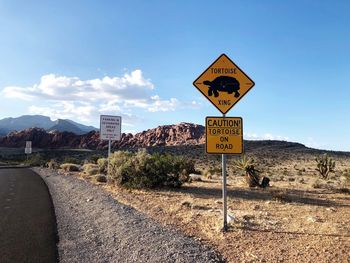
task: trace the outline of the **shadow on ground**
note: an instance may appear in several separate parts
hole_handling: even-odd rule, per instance
[[[317,197],[318,196],[323,194],[328,193],[321,190],[307,190],[307,191],[292,189],[276,188],[272,188],[264,189],[254,188],[250,189],[238,188],[229,188],[227,192],[229,198],[233,198],[249,200],[261,200],[265,201],[276,200],[288,203],[297,203],[305,205],[311,205],[329,207],[349,207],[350,205],[345,204],[331,200],[327,200]],[[186,194],[190,194],[194,197],[207,199],[212,198],[220,199],[222,196],[222,190],[218,188],[198,187],[188,185],[175,190],[169,190],[171,191],[178,192]]]

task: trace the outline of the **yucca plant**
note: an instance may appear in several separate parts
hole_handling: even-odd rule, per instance
[[[245,173],[245,175],[246,181],[249,187],[253,187],[260,186],[259,181],[260,178],[258,173],[260,172],[254,167],[254,161],[253,159],[248,157],[245,155],[244,155],[239,159],[234,161],[234,167],[239,169]]]
[[[323,179],[327,179],[329,174],[330,173],[335,171],[335,161],[334,161],[330,158],[328,158],[327,154],[325,154],[315,159],[317,163],[317,166],[316,171],[318,171]]]

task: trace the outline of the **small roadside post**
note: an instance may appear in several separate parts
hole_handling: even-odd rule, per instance
[[[25,152],[27,161],[28,161],[29,155],[30,154],[32,153],[32,141],[26,141],[26,143]]]
[[[227,154],[243,154],[243,119],[240,117],[226,117],[226,113],[256,84],[225,54],[221,54],[193,83],[193,85],[222,113],[222,117],[206,117],[206,154],[221,154],[222,164],[222,181],[223,187],[222,191],[223,205],[223,230],[225,233],[228,229],[227,218],[227,181],[226,162]]]
[[[100,139],[103,140],[108,140],[108,156],[107,161],[108,159],[107,170],[107,182],[109,182],[110,166],[111,141],[119,141],[121,138],[121,123],[122,121],[121,116],[101,115],[100,118]]]

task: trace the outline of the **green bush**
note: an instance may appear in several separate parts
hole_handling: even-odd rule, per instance
[[[80,171],[80,167],[81,169],[80,165],[75,164],[71,163],[65,163],[61,165],[60,168],[68,172],[76,172]]]
[[[63,163],[77,164],[81,164],[81,161],[79,159],[72,157],[65,157],[63,161]]]
[[[103,158],[103,156],[102,155],[94,154],[91,156],[90,155],[89,162],[96,164],[97,164],[97,163],[99,159]]]
[[[25,164],[29,165],[30,166],[41,166],[45,165],[46,162],[44,158],[38,153],[36,154],[31,154],[27,160],[26,159]]]
[[[167,154],[161,154],[157,153],[151,155],[144,150],[140,150],[136,153],[137,154],[123,151],[114,152],[110,159],[110,170],[111,178],[115,181],[117,185],[123,186],[129,188],[150,188],[166,186],[173,187],[180,187],[185,182],[189,181],[189,174],[195,171],[193,162],[189,161],[184,158]]]
[[[105,173],[105,174],[107,173],[108,159],[106,158],[101,158],[97,160],[97,164],[101,173]]]

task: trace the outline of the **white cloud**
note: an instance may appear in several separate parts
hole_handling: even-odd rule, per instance
[[[84,123],[89,124],[96,122],[101,114],[122,116],[123,122],[123,126],[134,127],[137,122],[142,121],[138,116],[125,112],[123,112],[117,108],[113,107],[104,107],[98,108],[89,103],[77,103],[69,101],[64,101],[62,102],[55,103],[50,106],[51,107],[30,106],[28,110],[30,114],[39,114],[49,116],[53,119],[74,119]]]
[[[288,141],[289,139],[289,137],[277,135],[273,135],[269,133],[266,133],[261,135],[254,133],[244,133],[244,138],[250,140],[279,140]]]
[[[156,95],[157,96],[152,96],[151,98],[153,102],[151,106],[147,109],[151,112],[163,111],[173,111],[180,105],[179,101],[175,98],[171,98],[170,100],[162,100]]]
[[[53,74],[44,75],[40,79],[39,83],[28,87],[9,86],[4,88],[1,92],[6,98],[13,98],[30,101],[39,101],[45,104],[40,106],[37,104],[29,107],[30,113],[47,115],[53,118],[74,118],[84,122],[87,122],[100,114],[120,114],[125,116],[130,119],[137,117],[131,113],[131,108],[137,108],[145,110],[149,112],[160,112],[173,111],[179,108],[198,108],[201,104],[196,102],[180,102],[177,98],[162,99],[154,93],[155,88],[150,79],[144,78],[141,70],[137,69],[120,77],[113,77],[105,76],[101,78],[83,80],[77,77],[58,76]],[[50,108],[46,105],[50,102]]]
[[[327,145],[324,144],[321,144],[316,141],[313,137],[309,137],[305,140],[304,144],[308,147],[319,149]]]
[[[140,99],[149,97],[148,92],[154,89],[154,86],[150,80],[143,77],[141,70],[135,70],[129,74],[125,73],[122,77],[112,77],[106,76],[101,79],[82,80],[77,77],[55,76],[57,75],[51,74],[45,75],[41,77],[39,84],[35,84],[30,87],[19,87],[13,86],[5,87],[2,92],[5,96],[10,98],[29,99],[43,98],[44,99],[62,101],[100,101],[113,99],[124,100],[129,100]]]
[[[77,104],[73,102],[67,101],[56,103],[49,107],[41,107],[33,105],[29,107],[29,112],[32,114],[39,114],[49,116],[55,119],[75,118],[83,122],[91,122],[91,117],[93,113],[97,109],[89,103],[79,103]]]

